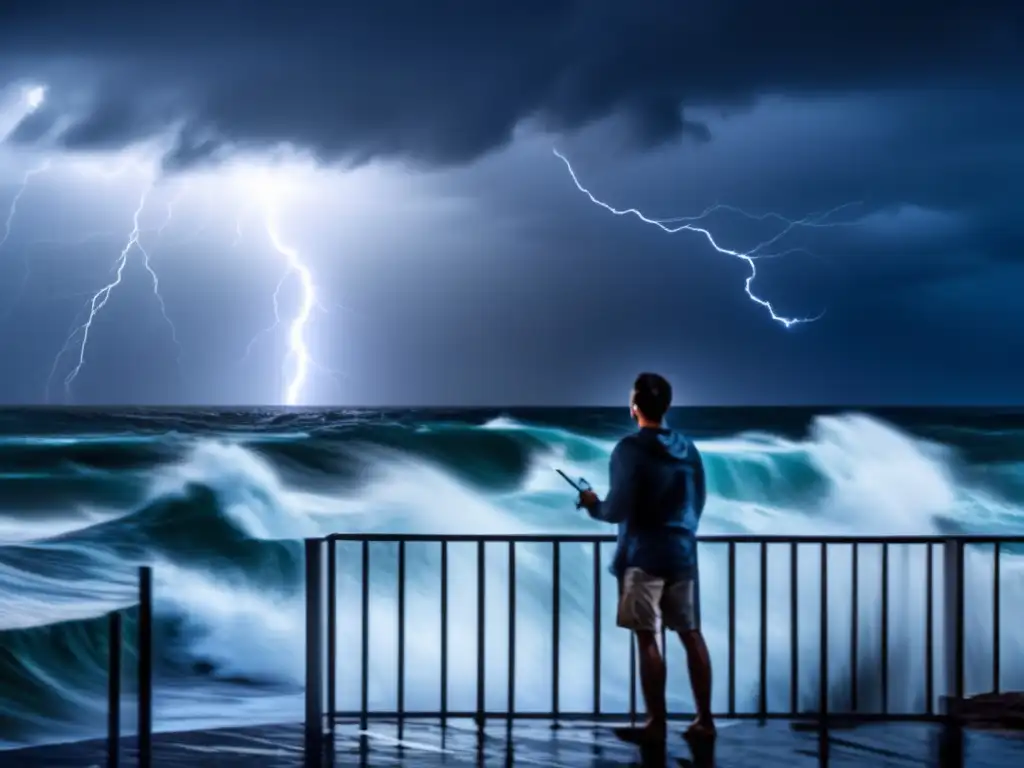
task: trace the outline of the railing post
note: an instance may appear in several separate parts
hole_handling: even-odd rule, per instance
[[[481,538],[477,543],[477,639],[476,715],[477,735],[478,739],[482,739],[486,721],[486,700],[485,696],[486,674],[485,655],[486,629],[486,542]]]
[[[952,537],[943,543],[943,611],[943,650],[942,659],[945,694],[942,699],[940,711],[944,717],[938,741],[939,763],[943,768],[962,768],[964,761],[964,737],[961,713],[964,696],[964,638],[963,615],[964,602],[963,543]]]
[[[120,611],[114,611],[108,615],[108,717],[107,740],[107,768],[119,768],[120,726],[121,670],[122,617]]]
[[[139,570],[139,603],[137,633],[138,659],[138,768],[152,768],[152,705],[153,659],[152,625],[153,619],[152,567],[142,565]]]
[[[560,605],[561,583],[560,542],[556,539],[552,543],[552,660],[552,688],[551,692],[552,712],[552,728],[559,728],[560,706],[560,632],[561,622],[560,617],[561,609]],[[631,696],[635,695],[631,686]]]
[[[327,570],[326,617],[327,625],[326,636],[327,690],[326,695],[327,717],[327,729],[332,738],[335,730],[334,715],[337,709],[336,702],[337,674],[337,562],[337,547],[334,541],[328,539],[326,543],[327,551]]]
[[[306,637],[305,686],[304,768],[322,768],[324,753],[323,724],[324,716],[324,687],[325,665],[323,578],[323,541],[319,539],[305,539],[305,633]]]
[[[818,748],[819,765],[828,765],[830,756],[829,715],[829,582],[828,542],[823,540],[820,545],[820,611],[819,684],[819,715]]]

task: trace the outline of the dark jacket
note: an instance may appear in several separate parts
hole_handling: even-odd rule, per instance
[[[701,457],[694,443],[681,433],[666,429],[643,428],[621,440],[612,452],[610,463],[610,488],[606,498],[588,511],[593,518],[618,525],[618,542],[611,570],[619,578],[629,566],[639,568],[652,575],[669,579],[694,577],[696,570],[696,533],[706,499],[705,473]]]

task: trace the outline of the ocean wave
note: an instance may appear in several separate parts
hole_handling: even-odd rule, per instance
[[[491,533],[554,533],[607,530],[573,510],[573,497],[553,468],[587,478],[602,491],[614,438],[505,416],[475,420],[351,417],[335,414],[277,417],[268,413],[257,419],[264,432],[240,416],[221,432],[181,426],[165,415],[152,416],[147,440],[49,444],[21,441],[29,460],[0,445],[0,460],[53,471],[52,485],[76,476],[68,466],[86,466],[94,485],[78,485],[77,515],[25,523],[32,535],[0,548],[0,604],[5,618],[0,621],[0,687],[20,693],[0,694],[0,738],[12,743],[51,737],[61,722],[68,733],[98,728],[102,702],[104,613],[131,603],[137,566],[155,565],[161,682],[174,689],[163,717],[176,723],[210,710],[211,696],[235,696],[255,712],[272,699],[277,711],[299,715],[302,647],[301,538],[334,532]],[[803,436],[744,431],[698,441],[708,468],[710,493],[703,533],[930,535],[949,529],[996,533],[1020,528],[1024,496],[1013,462],[979,467],[953,446],[916,436],[867,414],[849,413],[817,417]],[[408,648],[407,705],[435,706],[439,584],[437,547],[409,545],[407,615],[421,641]],[[395,552],[376,544],[373,551],[371,701],[384,706],[395,689]],[[536,544],[517,552],[517,648],[527,656],[547,659],[550,600],[550,547]],[[920,552],[893,552],[893,659],[903,659],[904,689],[914,689],[913,649],[924,641]],[[563,552],[563,640],[567,647],[589,647],[592,550],[581,544]],[[471,697],[475,682],[475,612],[460,609],[450,630],[452,695]],[[711,551],[701,559],[707,634],[714,648],[724,649],[724,555]],[[462,606],[475,606],[475,549],[451,546],[450,598]],[[358,552],[339,545],[339,610],[358,614]],[[609,626],[605,639],[605,690],[626,691],[625,637]],[[487,617],[488,673],[501,689],[507,629],[502,608]],[[771,553],[770,613],[788,627],[788,554]],[[517,681],[524,709],[543,706],[549,671],[539,664],[523,668]],[[508,566],[499,553],[487,558],[488,593],[507,595]],[[757,558],[743,555],[739,576],[744,600],[758,593]],[[879,589],[872,553],[864,553],[860,586],[864,599],[874,599]],[[589,679],[589,660],[579,654],[564,659],[562,680]],[[358,638],[346,621],[339,640],[339,658],[358,658]],[[1004,595],[1024,595],[1019,567],[1004,564]],[[746,657],[756,653],[756,626],[743,624],[737,636]],[[848,555],[837,552],[830,587],[841,592]],[[979,585],[992,574],[984,556],[973,553],[970,568]],[[341,665],[338,690],[358,690],[354,666]],[[0,520],[30,521],[29,508],[8,504]],[[849,638],[848,609],[834,617],[837,638]],[[817,605],[812,580],[801,586],[801,605]],[[812,552],[799,554],[803,574],[818,568]],[[862,648],[869,648],[879,628],[866,621]],[[772,654],[788,664],[781,637],[773,637]],[[565,684],[565,706],[586,695]],[[980,641],[992,632],[980,617],[974,634]],[[777,670],[772,696],[789,689]],[[753,670],[745,670],[741,690],[753,690]],[[605,580],[605,602],[614,601],[614,585]],[[801,635],[801,647],[816,648],[814,638]]]

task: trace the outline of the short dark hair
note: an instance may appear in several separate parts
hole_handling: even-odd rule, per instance
[[[670,383],[662,376],[655,373],[646,372],[640,374],[636,379],[633,386],[633,403],[647,420],[660,421],[664,416],[672,402],[672,389]]]

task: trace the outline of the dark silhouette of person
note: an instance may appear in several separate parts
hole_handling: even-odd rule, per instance
[[[615,447],[610,458],[610,489],[603,502],[592,490],[581,491],[578,502],[594,519],[618,524],[618,541],[611,570],[620,582],[616,624],[635,633],[638,648],[639,672],[648,719],[642,727],[616,729],[618,737],[639,744],[664,744],[667,730],[665,663],[656,639],[661,624],[678,634],[685,649],[697,716],[685,734],[690,738],[713,738],[716,732],[711,712],[711,663],[698,616],[696,535],[706,498],[705,473],[701,456],[692,440],[662,424],[673,394],[668,380],[653,372],[638,375],[630,397],[630,411],[640,430],[623,438]]]

